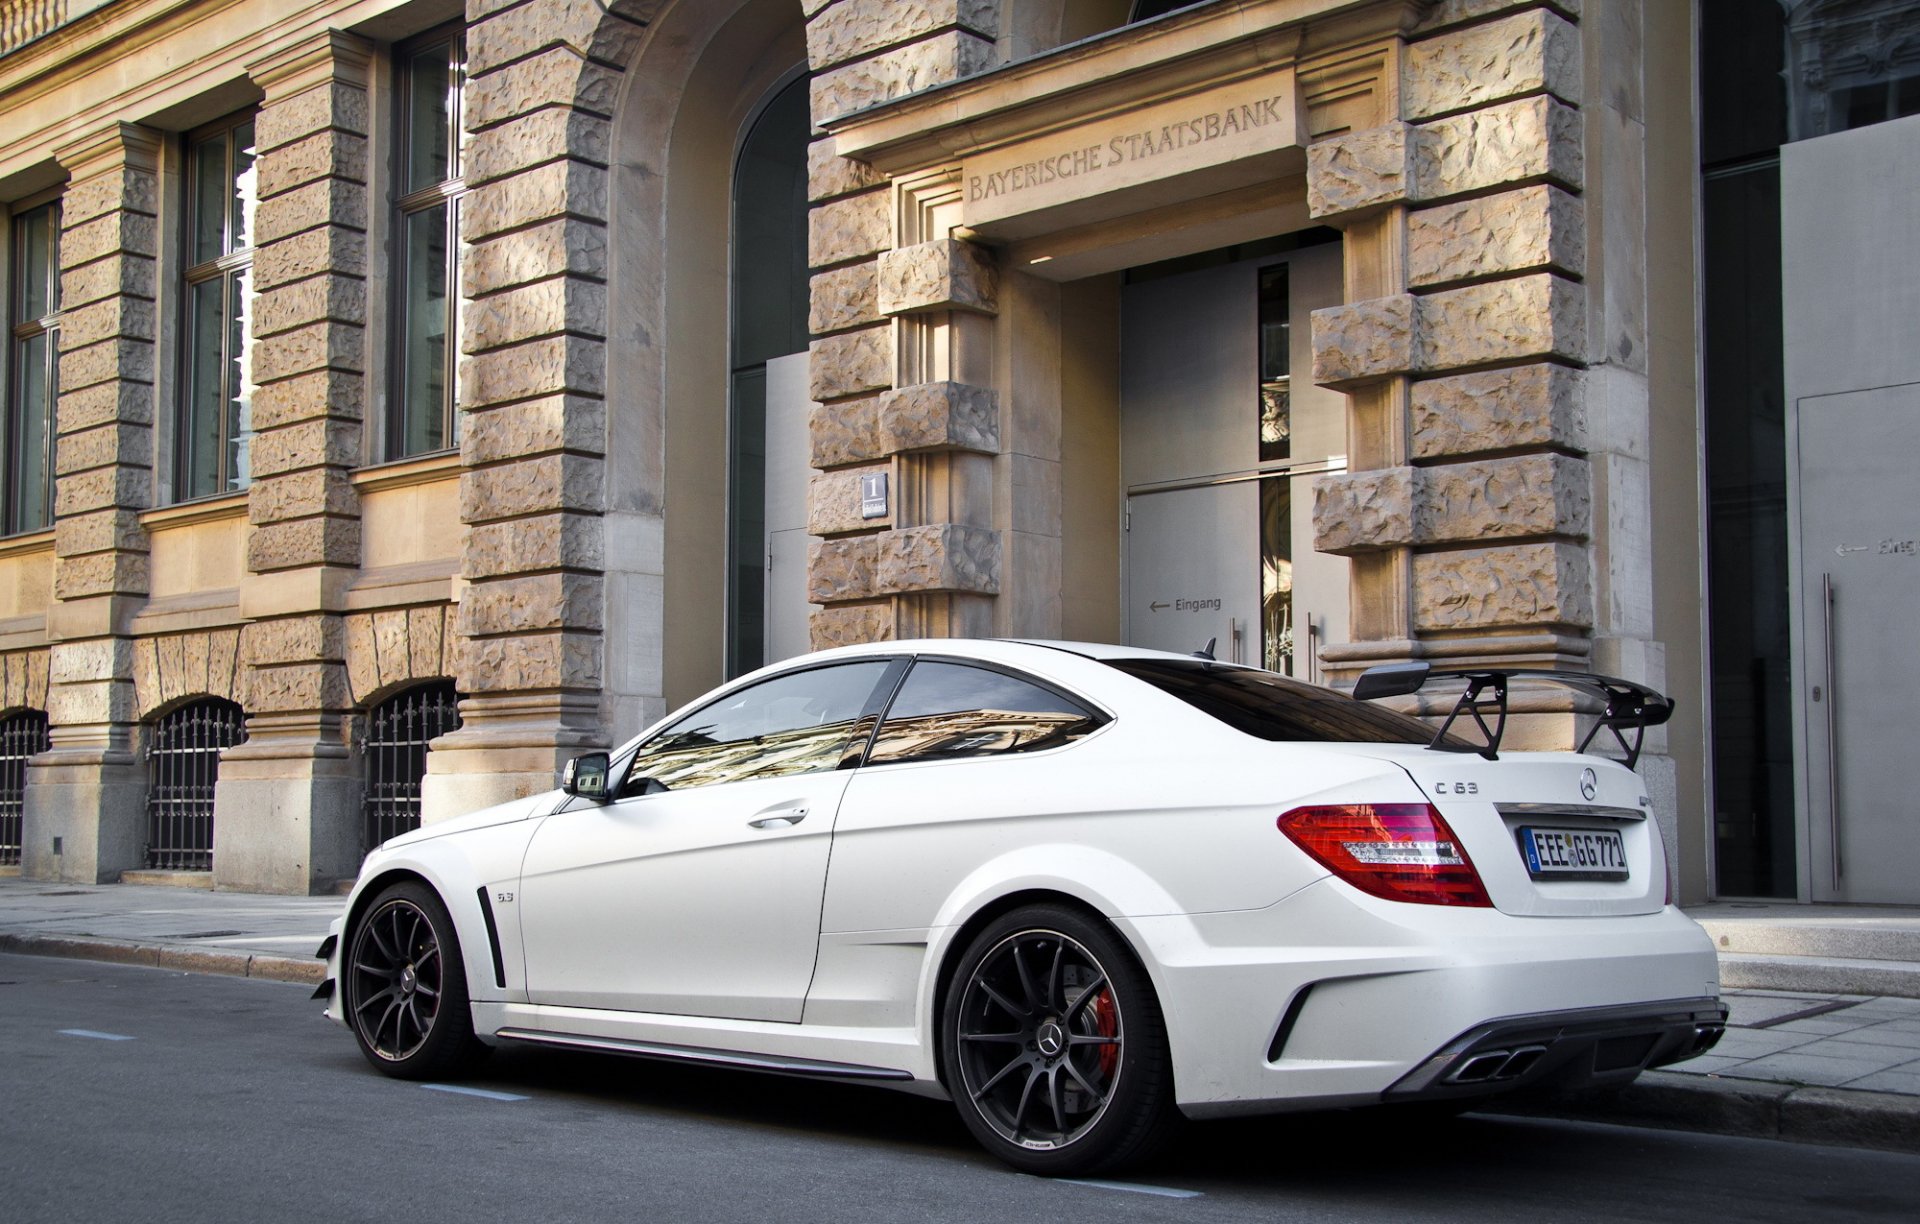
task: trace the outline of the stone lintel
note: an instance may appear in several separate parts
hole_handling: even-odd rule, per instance
[[[974,311],[990,315],[997,313],[997,271],[990,252],[974,243],[945,238],[881,253],[878,263],[878,306],[880,314],[892,316],[953,310]]]

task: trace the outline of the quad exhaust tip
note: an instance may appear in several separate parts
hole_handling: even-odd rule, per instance
[[[1519,1078],[1532,1068],[1547,1051],[1545,1045],[1527,1045],[1508,1050],[1481,1051],[1466,1059],[1445,1078],[1445,1082],[1456,1084],[1473,1084],[1506,1081]]]

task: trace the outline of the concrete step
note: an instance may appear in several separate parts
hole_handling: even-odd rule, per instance
[[[1783,957],[1834,957],[1873,961],[1920,962],[1920,922],[1896,923],[1866,919],[1836,919],[1776,920],[1701,918],[1702,923],[1722,953]]]
[[[1920,998],[1920,960],[1912,961],[1822,956],[1764,955],[1721,951],[1719,959],[1722,986],[1728,988],[1784,990],[1798,992]]]
[[[164,870],[123,870],[119,876],[119,882],[125,884],[169,887],[210,891],[214,888],[211,871]]]

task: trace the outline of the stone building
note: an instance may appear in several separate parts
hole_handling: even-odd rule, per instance
[[[1911,510],[1864,505],[1875,472],[1912,472],[1912,277],[1916,5],[1899,0],[1655,3],[1633,0],[317,0],[292,14],[269,0],[0,0],[0,189],[8,318],[0,586],[0,848],[32,879],[168,878],[287,893],[327,887],[393,829],[545,788],[571,754],[621,738],[717,681],[818,645],[917,635],[1067,636],[1196,649],[1336,684],[1386,660],[1591,669],[1654,683],[1679,700],[1641,765],[1687,900],[1718,894],[1919,901],[1872,776],[1888,698],[1914,657],[1867,659],[1913,573]],[[1589,720],[1555,698],[1528,698],[1508,743],[1569,747]],[[1817,456],[1797,406],[1868,397]],[[1848,547],[1893,583],[1849,603]]]

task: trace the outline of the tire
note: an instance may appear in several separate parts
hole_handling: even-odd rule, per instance
[[[970,943],[948,980],[941,1025],[941,1058],[947,1087],[966,1126],[987,1150],[1016,1169],[1040,1175],[1068,1176],[1113,1170],[1146,1157],[1169,1137],[1177,1125],[1171,1061],[1162,1014],[1148,978],[1131,951],[1103,921],[1060,905],[1018,909],[990,923]]]
[[[401,1079],[431,1079],[455,1073],[473,1064],[487,1050],[472,1031],[469,991],[457,933],[446,908],[434,892],[420,882],[396,883],[380,893],[355,928],[342,969],[345,1013],[364,1057],[382,1073]]]

